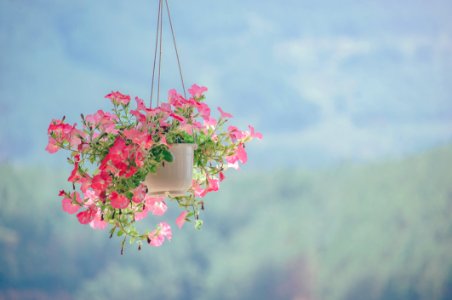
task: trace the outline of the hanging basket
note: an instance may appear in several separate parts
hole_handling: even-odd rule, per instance
[[[173,158],[173,162],[163,162],[157,169],[155,173],[149,173],[144,182],[148,189],[148,194],[155,196],[164,196],[168,195],[173,197],[185,195],[188,190],[192,185],[193,175],[193,167],[194,151],[197,145],[193,144],[173,144],[170,149]]]
[[[203,223],[199,212],[205,209],[203,199],[208,193],[218,191],[220,183],[225,179],[224,171],[230,168],[239,169],[239,162],[244,165],[248,158],[244,145],[255,138],[261,139],[262,135],[249,125],[249,130],[241,130],[227,122],[233,116],[218,107],[219,117],[214,117],[204,95],[208,88],[194,84],[186,91],[169,8],[167,0],[159,0],[150,101],[150,106],[146,106],[143,100],[135,97],[136,106],[132,108],[130,96],[116,91],[105,96],[114,105],[110,112],[101,110],[89,115],[81,115],[81,125],[66,123],[65,118],[52,120],[48,129],[49,142],[46,149],[50,154],[62,150],[69,151],[68,162],[74,167],[68,179],[73,188],[59,191],[63,210],[70,214],[75,214],[80,224],[87,224],[96,229],[110,228],[110,238],[116,233],[119,237],[123,236],[121,244],[121,254],[128,238],[131,245],[136,241],[139,250],[144,241],[156,248],[172,238],[171,226],[164,221],[157,224],[152,231],[139,232],[135,224],[149,215],[163,216],[167,209],[165,198],[175,201],[182,210],[175,222],[180,229],[187,220],[193,222],[196,229],[200,229]],[[182,86],[182,95],[173,89],[169,91],[167,103],[160,103],[160,79],[162,60],[163,15],[165,9],[167,13]],[[155,82],[156,86],[156,105],[153,105]]]

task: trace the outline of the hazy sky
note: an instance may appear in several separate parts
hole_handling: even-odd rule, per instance
[[[170,0],[186,82],[209,86],[208,101],[234,114],[240,125],[254,124],[265,136],[265,140],[249,147],[255,158],[250,164],[308,165],[351,160],[369,160],[401,155],[452,141],[452,1],[255,1]],[[77,122],[79,113],[89,113],[109,105],[102,97],[112,90],[118,90],[145,98],[149,97],[157,0],[102,0],[92,1],[32,0],[0,0],[0,159],[39,161],[51,158],[43,152],[46,142],[46,129],[51,118],[67,115],[71,121]],[[163,78],[163,90],[180,86],[173,50],[165,44]]]

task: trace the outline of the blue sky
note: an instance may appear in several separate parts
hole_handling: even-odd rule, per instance
[[[265,134],[265,140],[250,147],[253,157],[251,164],[308,166],[346,161],[369,161],[404,155],[452,141],[452,5],[450,1],[246,1],[172,0],[171,4],[186,82],[209,86],[208,101],[215,106],[219,105],[236,116],[236,122],[243,126],[252,123]],[[145,98],[149,95],[153,49],[156,1],[144,0],[131,1],[109,0],[90,1],[24,0],[1,0],[0,5],[0,117],[0,160],[39,161],[51,158],[43,152],[46,141],[46,128],[51,118],[66,115],[75,123],[80,112],[87,113],[109,106],[102,97],[110,90],[118,90]],[[165,44],[163,79],[163,89],[179,88],[175,58],[169,44]]]

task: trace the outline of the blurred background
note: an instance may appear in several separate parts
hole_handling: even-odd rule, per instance
[[[199,233],[189,224],[181,230],[175,228],[173,240],[160,248],[145,247],[141,252],[130,246],[121,257],[119,239],[108,240],[108,233],[79,225],[75,217],[62,213],[58,190],[70,187],[66,181],[71,169],[62,152],[52,156],[45,152],[47,126],[52,118],[68,117],[69,122],[79,122],[79,114],[110,108],[103,96],[113,90],[149,99],[155,32],[157,0],[100,0],[96,1],[24,0],[0,0],[0,299],[352,299],[452,299],[452,7],[449,0],[422,1],[292,0],[170,1],[186,84],[197,83],[208,87],[207,101],[233,114],[239,126],[254,125],[265,137],[247,147],[251,161],[238,172],[229,171],[220,191],[206,198],[205,226]],[[167,26],[164,35],[163,90],[180,87],[175,58]],[[168,219],[172,223],[178,211],[172,202],[168,217],[151,219],[149,225]]]

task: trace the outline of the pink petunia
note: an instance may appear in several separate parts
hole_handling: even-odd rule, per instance
[[[179,115],[174,113],[170,113],[170,116],[176,120],[180,122],[185,122],[185,118]]]
[[[250,125],[248,126],[250,130],[249,134],[251,138],[255,138],[262,139],[263,137],[262,133],[256,132],[255,131],[254,127]]]
[[[236,127],[234,126],[230,126],[229,125],[228,130],[230,137],[232,140],[234,142],[243,138],[244,136],[245,138],[245,134]]]
[[[226,157],[226,161],[231,165],[233,165],[239,161],[243,164],[245,164],[247,161],[247,154],[243,145],[244,144],[240,144],[237,149],[235,154],[230,156],[228,156]],[[228,167],[233,167],[237,169],[239,168],[234,166],[230,166]]]
[[[77,214],[77,218],[80,223],[83,224],[88,224],[92,221],[93,221],[96,215],[97,211],[97,209],[93,206],[88,209]]]
[[[85,116],[85,120],[87,124],[87,126],[89,126],[93,128],[97,128],[101,131],[108,133],[112,133],[115,134],[119,131],[114,127],[116,126],[116,122],[119,118],[117,116],[107,112],[102,111],[104,110],[99,110],[94,114]]]
[[[91,186],[91,182],[92,182],[90,177],[86,175],[85,176],[79,179],[78,182],[81,186],[80,185],[80,189],[84,194]]]
[[[208,182],[208,190],[209,192],[214,191],[218,191],[219,189],[219,179],[213,178],[207,178]]]
[[[145,201],[146,207],[148,211],[152,213],[153,215],[160,216],[164,215],[167,210],[167,206],[164,200],[164,197],[154,197],[147,195],[146,194]]]
[[[74,156],[74,168],[71,174],[67,180],[69,181],[67,182],[77,182],[80,178],[81,180],[81,176],[79,172],[79,169],[80,155],[78,154]]]
[[[73,204],[71,199],[67,198],[64,198],[62,201],[62,207],[63,211],[64,211],[70,214],[75,214],[80,209],[80,205],[76,204]]]
[[[93,229],[97,229],[102,230],[106,228],[108,224],[106,221],[102,220],[102,215],[100,211],[98,211],[95,216],[94,218],[89,224]]]
[[[220,172],[219,175],[219,179],[221,183],[225,178],[225,176],[223,172]]]
[[[211,117],[204,119],[204,126],[207,127],[215,127],[217,124],[217,120],[214,118]]]
[[[92,179],[91,186],[94,191],[99,195],[106,190],[109,185],[112,181],[112,178],[106,172],[102,172],[99,174],[95,175]]]
[[[135,100],[137,104],[137,110],[139,110],[146,111],[147,109],[142,98],[141,100],[139,97],[135,97]]]
[[[246,163],[248,158],[247,156],[247,152],[246,152],[244,147],[243,144],[240,144],[238,148],[236,153],[237,157],[243,165],[244,164]]]
[[[164,222],[160,222],[162,223],[159,223],[156,229],[151,232],[148,236],[148,240],[150,245],[155,247],[159,247],[164,243],[165,239],[170,240],[172,239],[172,233],[170,225]]]
[[[114,92],[112,92],[104,97],[108,99],[109,99],[115,104],[120,104],[125,105],[129,104],[130,100],[131,99],[129,95],[125,95],[121,93],[118,91]]]
[[[232,118],[233,116],[232,114],[225,112],[220,108],[222,107],[219,107],[217,108],[221,115],[221,118]]]
[[[202,97],[204,92],[206,92],[208,90],[207,87],[201,87],[195,84],[193,84],[191,88],[188,89],[188,92],[196,99]]]
[[[135,203],[140,203],[144,201],[146,196],[147,191],[147,187],[145,185],[141,184],[133,190],[133,194],[132,201]]]
[[[196,180],[193,180],[192,187],[193,190],[196,197],[203,197],[208,193],[207,189],[203,189]]]
[[[70,125],[66,123],[62,120],[57,120],[53,119],[48,128],[48,135],[49,137],[48,144],[45,149],[50,153],[54,153],[58,151],[62,144],[67,143],[74,148],[78,148],[81,142],[80,136],[84,137],[84,133],[76,128],[76,124]]]
[[[88,207],[94,204],[99,200],[99,196],[91,189],[89,189],[84,192],[85,200],[84,206],[87,207]]]
[[[210,118],[211,111],[209,107],[206,103],[202,103],[198,102],[196,104],[197,109],[199,113],[203,119],[207,119]]]
[[[115,191],[113,191],[110,196],[111,204],[112,207],[118,209],[123,209],[127,207],[129,205],[130,201],[125,195],[119,194]]]
[[[176,225],[181,229],[186,221],[186,217],[188,213],[187,211],[183,211],[177,218],[176,221]]]
[[[182,106],[184,101],[183,97],[179,94],[177,92],[175,89],[170,89],[168,93],[168,102],[175,107],[180,107]]]
[[[57,152],[60,148],[60,147],[56,145],[56,143],[55,139],[51,138],[49,138],[49,140],[48,144],[45,149],[48,152],[52,154]]]

